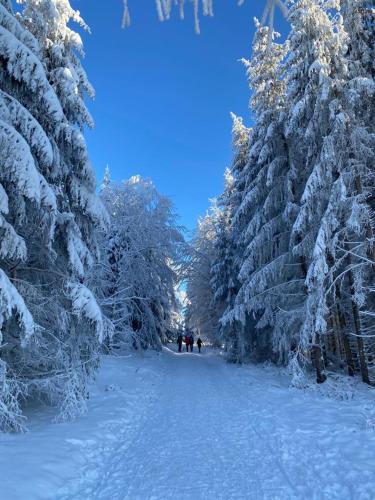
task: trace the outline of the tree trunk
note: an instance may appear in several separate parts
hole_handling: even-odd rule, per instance
[[[351,348],[348,336],[346,333],[346,322],[345,317],[338,302],[336,305],[337,317],[344,349],[347,367],[349,377],[350,376],[354,376],[355,372],[355,365]],[[340,293],[338,289],[336,292],[336,296],[339,300],[340,297]]]
[[[345,316],[340,305],[341,296],[341,292],[339,286],[335,284],[334,308],[333,317],[333,323],[336,327],[338,331],[338,336],[342,343],[348,374],[350,376],[354,376],[355,372],[355,365],[351,348],[348,336],[346,332],[346,328],[347,326]],[[330,266],[334,266],[334,261],[333,257],[330,253],[327,258]],[[341,353],[341,347],[340,349],[340,355]]]
[[[316,337],[316,342],[313,346],[313,351],[314,363],[316,371],[316,379],[318,384],[322,384],[323,383],[327,380],[327,376],[324,372],[324,365],[322,353],[322,349],[320,343],[320,337],[318,334]]]
[[[362,378],[363,382],[370,384],[369,372],[368,369],[364,342],[362,332],[360,316],[358,307],[353,297],[354,293],[354,280],[352,271],[349,271],[348,276],[349,278],[350,292],[352,296],[351,303],[356,336],[359,360]],[[349,256],[349,266],[351,263],[351,259]]]

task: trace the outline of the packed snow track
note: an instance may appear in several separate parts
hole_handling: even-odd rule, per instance
[[[29,484],[12,472],[5,478],[5,491],[14,495],[2,498],[21,499],[28,487],[28,499],[86,500],[245,499],[263,500],[288,499],[374,499],[375,483],[375,433],[363,426],[364,405],[371,404],[372,390],[363,389],[363,399],[339,401],[314,392],[291,389],[286,375],[272,367],[240,367],[226,364],[217,354],[177,353],[166,348],[163,354],[105,360],[89,408],[89,413],[74,424],[50,424],[50,437],[45,435],[36,415],[30,415],[35,422],[28,435],[21,437],[5,437],[0,440],[0,466],[3,471],[3,446],[19,441],[18,451],[31,462],[45,446],[45,458],[36,472],[26,466],[26,471],[30,470]],[[4,456],[4,468],[9,468],[8,458]]]

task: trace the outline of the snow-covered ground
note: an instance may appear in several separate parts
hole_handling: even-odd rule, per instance
[[[226,365],[215,351],[203,355],[172,352],[166,349],[162,354],[149,353],[121,358],[105,358],[96,383],[92,388],[88,414],[72,423],[54,424],[49,422],[52,414],[40,409],[30,410],[29,434],[23,435],[0,435],[0,498],[4,500],[47,499],[69,500],[101,499],[105,500],[168,499],[309,499],[372,500],[375,496],[375,431],[366,428],[365,414],[375,403],[374,390],[357,383],[359,390],[342,392],[339,383],[330,382],[319,389],[303,391],[289,388],[289,378],[275,367]],[[336,399],[327,397],[325,393],[337,394]]]

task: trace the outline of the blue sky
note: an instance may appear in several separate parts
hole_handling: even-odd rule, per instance
[[[208,206],[208,199],[219,194],[223,186],[223,174],[231,159],[231,129],[230,110],[242,116],[247,124],[252,121],[248,105],[250,95],[243,66],[238,59],[249,56],[254,29],[252,18],[262,14],[263,0],[249,1],[241,8],[236,6],[236,0],[215,0],[215,18],[202,19],[202,33],[199,37],[194,33],[191,6],[187,4],[187,16],[183,22],[178,19],[177,12],[170,22],[158,23],[153,0],[130,0],[132,15],[132,27],[126,30],[121,30],[122,0],[95,1],[91,0],[73,0],[72,4],[79,9],[92,31],[91,35],[84,36],[86,55],[84,65],[97,93],[96,100],[88,105],[96,123],[95,129],[86,133],[91,158],[99,181],[103,175],[105,165],[109,163],[112,179],[122,180],[136,174],[152,178],[160,192],[171,197],[181,218],[180,222],[192,229],[199,215],[204,214]]]

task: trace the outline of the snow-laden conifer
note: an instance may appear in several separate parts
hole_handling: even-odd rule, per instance
[[[252,61],[244,61],[247,67],[250,84],[253,90],[252,107],[255,113],[256,123],[251,134],[249,157],[242,174],[245,178],[242,200],[234,216],[234,225],[237,229],[239,246],[242,250],[239,255],[239,289],[233,305],[223,318],[224,322],[231,323],[236,320],[242,323],[244,330],[242,351],[244,355],[269,356],[269,327],[275,327],[275,314],[286,296],[287,290],[281,288],[288,276],[288,221],[284,220],[287,194],[285,183],[285,175],[287,168],[287,153],[283,133],[283,109],[284,85],[281,79],[281,65],[286,53],[285,47],[274,40],[269,47],[269,29],[257,24],[257,30],[254,41]],[[256,317],[256,329],[249,320]]]
[[[231,166],[225,173],[225,188],[223,193],[218,199],[218,205],[221,211],[216,219],[216,253],[211,272],[211,283],[214,294],[212,307],[215,307],[222,316],[217,333],[219,339],[225,346],[228,359],[235,362],[241,360],[243,356],[242,350],[243,342],[241,337],[244,329],[241,323],[237,321],[226,321],[227,316],[233,308],[235,298],[239,288],[238,276],[239,268],[243,253],[243,246],[240,240],[240,235],[243,228],[244,219],[239,219],[234,222],[234,218],[245,194],[246,178],[244,170],[248,162],[250,135],[250,130],[244,124],[242,119],[232,113],[233,124],[232,129],[232,136],[233,158]]]
[[[0,48],[4,71],[1,75],[0,114],[0,139],[6,167],[1,176],[1,205],[0,224],[3,235],[1,247],[1,266],[34,321],[34,335],[28,337],[28,343],[21,343],[22,335],[18,333],[17,313],[2,326],[4,346],[1,353],[7,380],[4,384],[15,392],[10,401],[16,401],[21,388],[31,396],[38,394],[61,406],[63,419],[83,410],[87,394],[86,385],[88,376],[97,365],[98,345],[103,336],[102,322],[99,309],[92,294],[85,286],[85,274],[96,257],[96,228],[105,221],[105,213],[95,194],[95,182],[84,139],[78,128],[91,122],[83,101],[84,90],[92,93],[78,59],[81,43],[79,37],[66,27],[70,18],[79,19],[67,2],[52,2],[30,2],[24,12],[15,16],[7,2],[0,3]]]
[[[289,110],[286,132],[295,179],[292,183],[297,209],[297,216],[293,225],[291,240],[295,262],[302,274],[305,284],[300,290],[301,301],[299,311],[300,326],[294,323],[294,329],[300,331],[294,355],[302,362],[310,355],[312,347],[317,368],[320,372],[320,335],[323,334],[325,320],[324,291],[319,289],[318,282],[324,280],[324,266],[321,262],[316,280],[311,266],[315,266],[317,242],[322,217],[326,209],[334,177],[333,171],[335,162],[330,146],[331,119],[334,112],[332,102],[341,85],[346,73],[343,51],[345,40],[340,19],[336,20],[333,9],[339,5],[324,1],[307,1],[301,0],[292,7],[290,15],[292,30],[289,38],[290,52],[286,75],[287,85],[287,103]]]
[[[314,253],[314,259],[308,277],[312,292],[311,296],[316,297],[317,321],[314,328],[321,333],[329,332],[329,339],[335,338],[334,346],[337,355],[345,358],[349,373],[353,374],[357,369],[361,371],[363,380],[369,383],[374,375],[371,361],[374,350],[374,310],[373,281],[375,256],[374,249],[373,199],[374,129],[372,117],[374,105],[374,73],[372,57],[374,34],[374,9],[367,1],[341,2],[341,12],[343,17],[346,40],[342,45],[347,70],[343,84],[337,88],[330,106],[330,134],[325,138],[321,161],[324,171],[332,174],[332,185],[328,205],[320,226]]]
[[[97,232],[106,222],[106,214],[95,192],[96,183],[82,131],[85,124],[92,126],[92,121],[84,102],[85,94],[92,98],[94,93],[79,59],[83,56],[82,39],[68,24],[75,21],[82,29],[88,29],[78,12],[72,9],[68,0],[26,0],[20,17],[21,22],[36,38],[40,46],[39,54],[45,68],[47,78],[62,109],[62,119],[57,123],[52,123],[36,110],[35,114],[43,125],[53,146],[54,158],[53,165],[46,174],[48,181],[53,186],[57,201],[57,214],[52,233],[51,252],[46,256],[44,244],[34,245],[31,251],[32,265],[26,266],[27,281],[38,284],[38,294],[29,293],[34,317],[43,328],[44,348],[55,353],[52,363],[40,363],[40,391],[63,405],[62,418],[71,417],[76,411],[81,412],[85,404],[87,379],[97,366],[99,345],[104,336],[103,321],[94,296],[87,286],[87,273],[97,258]],[[58,373],[56,377],[50,377],[48,386],[41,382],[49,372]],[[47,299],[48,307],[41,309],[40,304]],[[34,389],[38,391],[38,378],[35,377]]]
[[[46,256],[51,250],[57,203],[55,191],[48,181],[47,174],[53,163],[53,147],[46,132],[38,120],[36,109],[54,126],[63,119],[63,113],[56,95],[48,81],[39,54],[38,43],[30,33],[24,29],[14,15],[8,2],[0,2],[0,54],[3,69],[0,76],[0,146],[3,165],[0,175],[0,220],[1,240],[0,261],[2,277],[0,285],[1,301],[1,372],[0,419],[2,427],[8,429],[19,429],[22,424],[18,405],[20,393],[25,396],[28,390],[27,359],[30,346],[39,338],[40,330],[36,325],[25,289],[31,286],[36,290],[21,270],[31,259],[32,249],[36,244],[44,246]]]

